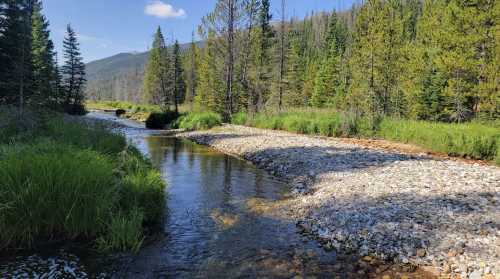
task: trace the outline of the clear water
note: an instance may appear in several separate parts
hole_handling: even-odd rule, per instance
[[[103,257],[86,248],[59,245],[39,251],[25,252],[21,255],[4,255],[0,260],[0,277],[15,278],[162,278],[245,278],[261,277],[286,278],[311,275],[330,278],[335,274],[342,276],[343,269],[339,267],[335,253],[325,251],[298,233],[295,222],[253,210],[252,204],[279,201],[288,190],[287,185],[246,162],[185,140],[180,140],[158,132],[149,131],[139,127],[136,123],[118,120],[130,126],[121,129],[128,139],[139,147],[161,171],[167,183],[168,200],[161,232],[150,239],[137,255],[115,255]],[[93,113],[89,117],[113,120],[112,116]]]

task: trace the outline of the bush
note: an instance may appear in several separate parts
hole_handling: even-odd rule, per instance
[[[186,115],[179,118],[176,124],[178,128],[189,130],[202,130],[209,129],[213,127],[218,126],[222,124],[222,120],[220,115],[215,113],[209,112],[203,112],[199,113],[190,113]]]
[[[146,122],[146,127],[149,129],[162,129],[166,126],[172,123],[179,117],[178,113],[171,111],[167,111],[169,112],[155,113],[151,113],[147,119]]]
[[[118,117],[119,117],[126,114],[126,110],[124,109],[118,109],[115,111],[115,115]]]

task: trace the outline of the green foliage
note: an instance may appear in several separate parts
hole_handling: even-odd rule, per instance
[[[0,235],[0,246],[31,247],[38,238],[52,238],[62,234],[67,238],[74,238],[82,236],[94,236],[104,230],[104,224],[108,221],[117,198],[116,193],[118,189],[113,175],[114,165],[109,159],[94,151],[88,150],[81,150],[46,140],[34,145],[16,145],[1,153],[2,159],[0,163],[0,174],[2,178],[0,185],[1,190],[0,203],[6,206],[1,212],[0,221],[2,228]]]
[[[86,82],[85,73],[85,65],[82,58],[76,32],[73,29],[69,24],[66,31],[66,35],[63,42],[65,62],[61,69],[62,73],[64,77],[63,82],[64,99],[63,103],[65,112],[76,115],[82,115],[86,113],[84,106],[85,95],[83,90]]]
[[[238,112],[240,113],[233,114],[231,123],[238,125],[246,125],[247,123],[248,118],[246,113],[244,112]]]
[[[216,113],[208,112],[193,112],[181,117],[177,120],[177,124],[178,128],[189,130],[205,130],[222,124],[222,119],[220,115]]]
[[[137,251],[143,240],[145,226],[160,222],[165,202],[164,183],[159,174],[136,148],[127,147],[125,137],[107,131],[104,127],[94,124],[79,123],[47,115],[31,125],[31,120],[19,120],[27,129],[11,131],[9,143],[0,146],[0,174],[2,178],[0,182],[0,244],[0,248],[25,248],[47,239],[97,239],[96,245],[102,250],[124,250]]]
[[[171,103],[172,99],[168,95],[174,85],[170,77],[172,72],[171,59],[160,27],[159,26],[154,36],[153,46],[149,54],[148,61],[145,68],[143,89],[144,87],[144,93],[143,100],[150,104],[162,105],[168,107]]]
[[[450,124],[405,120],[384,119],[381,123],[378,133],[382,138],[415,144],[437,152],[442,152],[454,156],[466,157],[470,158],[488,160],[494,160],[497,154],[500,143],[500,131],[496,128],[480,124],[473,123],[461,124]]]
[[[137,253],[141,247],[144,239],[142,228],[143,218],[143,213],[135,208],[127,214],[121,212],[114,216],[112,218],[110,222],[107,226],[107,232],[96,240],[97,246],[99,250],[109,252],[118,250],[119,251],[130,251]]]
[[[232,123],[239,124],[245,124],[255,127],[267,129],[284,130],[297,133],[316,135],[342,137],[377,137],[421,146],[435,152],[445,153],[451,156],[456,156],[493,161],[498,164],[500,145],[500,131],[495,123],[479,124],[481,123],[452,124],[385,118],[373,124],[371,120],[365,117],[360,117],[352,113],[345,113],[328,110],[296,109],[287,112],[277,113],[261,113],[252,118],[242,113],[238,114]]]

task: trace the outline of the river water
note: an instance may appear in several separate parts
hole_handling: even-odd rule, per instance
[[[174,138],[162,132],[146,130],[136,123],[123,120],[117,120],[112,116],[93,112],[89,117],[118,121],[128,126],[120,131],[152,160],[153,164],[160,170],[168,185],[166,190],[168,195],[163,223],[160,232],[149,239],[137,255],[124,254],[101,256],[87,246],[62,244],[49,246],[38,251],[25,252],[15,255],[4,255],[0,260],[0,277],[5,278],[162,278],[253,278],[257,277],[280,278],[290,278],[296,276],[313,276],[330,278],[336,274],[343,278],[346,272],[337,262],[336,254],[319,248],[316,243],[299,234],[294,222],[255,210],[255,204],[266,204],[281,200],[288,191],[287,185],[245,161],[184,140]]]

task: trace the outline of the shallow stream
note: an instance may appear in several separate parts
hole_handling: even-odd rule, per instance
[[[162,227],[159,233],[150,238],[137,255],[124,255],[100,256],[87,247],[83,248],[78,245],[52,245],[39,251],[24,252],[16,255],[5,255],[0,258],[0,278],[72,278],[76,277],[153,278],[246,278],[261,277],[286,278],[312,275],[331,278],[334,273],[342,276],[344,268],[339,267],[335,253],[325,251],[314,242],[298,233],[295,223],[285,218],[272,217],[254,209],[255,205],[279,201],[288,191],[287,185],[244,161],[185,140],[177,139],[161,132],[146,130],[136,123],[117,119],[110,115],[92,112],[89,117],[121,122],[127,126],[120,129],[128,139],[147,155],[161,172],[168,185],[167,189],[168,199]]]

